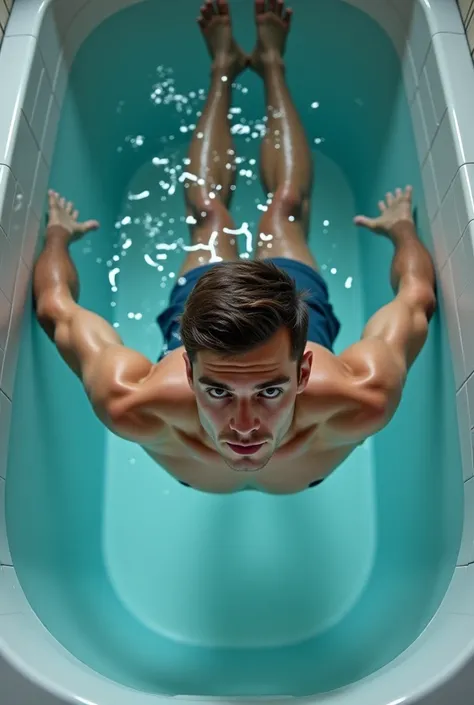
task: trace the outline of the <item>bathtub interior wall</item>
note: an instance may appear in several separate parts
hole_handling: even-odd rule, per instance
[[[378,548],[375,560],[376,570],[372,577],[372,589],[380,579],[385,587],[379,594],[392,593],[393,599],[405,604],[405,610],[418,609],[415,593],[420,601],[428,600],[427,613],[432,614],[452,572],[461,530],[459,508],[462,501],[462,475],[457,430],[457,421],[453,403],[455,388],[450,349],[445,326],[444,302],[438,297],[438,310],[431,322],[426,345],[411,370],[398,411],[388,427],[373,438],[374,461],[377,468],[377,506]],[[359,211],[372,213],[378,198],[397,184],[411,183],[414,188],[414,201],[417,230],[423,242],[434,256],[432,235],[423,195],[423,187],[416,159],[407,160],[405,152],[396,147],[401,144],[410,145],[413,154],[414,148],[410,117],[403,108],[403,99],[393,106],[393,113],[387,117],[389,128],[380,147],[380,159],[373,182],[362,180]],[[391,247],[386,240],[361,232],[361,264],[366,320],[390,300],[392,293],[389,279]],[[403,522],[387,522],[382,518],[396,506],[403,512]],[[427,502],[426,511],[420,509],[420,496]],[[400,571],[404,571],[404,581],[399,580]],[[440,581],[437,588],[432,580]]]
[[[453,377],[441,310],[435,315],[426,348],[412,370],[401,407],[390,427],[369,443],[316,494],[293,498],[236,497],[226,527],[245,513],[295,521],[328,505],[347,517],[346,530],[360,540],[346,545],[358,566],[341,601],[338,619],[313,637],[274,648],[222,648],[182,642],[182,634],[160,632],[117,587],[117,569],[142,562],[128,514],[138,521],[141,497],[135,491],[145,475],[162,476],[141,458],[135,467],[122,459],[133,453],[125,442],[110,439],[90,410],[83,391],[34,320],[30,304],[25,320],[17,376],[7,483],[7,517],[10,546],[18,576],[32,606],[52,634],[81,660],[113,680],[150,692],[226,695],[302,695],[330,690],[360,679],[391,660],[414,640],[435,613],[452,575],[461,533],[462,479],[455,418]],[[206,88],[209,64],[195,26],[192,3],[144,2],[112,16],[87,38],[74,63],[62,113],[49,185],[74,198],[83,216],[101,220],[101,231],[72,247],[82,284],[81,302],[110,321],[119,322],[124,341],[150,355],[159,353],[159,331],[135,334],[137,322],[127,318],[123,291],[133,296],[133,282],[120,282],[116,308],[106,265],[122,250],[124,228],[115,227],[129,212],[128,193],[154,158],[167,159],[176,150],[182,154],[190,135],[179,131],[181,123],[189,125],[201,103],[198,91]],[[305,28],[315,12],[312,2],[295,2],[294,36],[288,47],[288,78],[316,154],[316,193],[323,179],[336,172],[341,191],[328,192],[328,205],[335,213],[343,192],[348,238],[358,238],[358,251],[348,245],[354,268],[354,314],[338,309],[339,288],[329,281],[344,328],[338,350],[356,340],[363,321],[392,296],[388,278],[392,249],[388,242],[350,227],[351,210],[372,213],[382,193],[408,181],[415,187],[418,224],[424,242],[432,246],[408,105],[404,95],[399,59],[386,36],[369,17],[342,1],[319,1],[311,32]],[[162,506],[165,533],[181,522],[190,536],[198,534],[204,524],[183,521],[202,517],[203,508],[224,520],[223,511],[212,498],[173,487],[174,504]],[[241,79],[235,100],[248,124],[259,124],[265,110],[260,81],[250,74]],[[178,111],[176,99],[158,106],[155,86],[172,78],[175,91],[191,100],[192,114]],[[239,3],[235,12],[236,34],[246,49],[251,49],[250,13]],[[198,553],[190,581],[204,591],[211,583],[203,574],[210,568]],[[238,153],[257,155],[257,141],[237,136]],[[149,575],[160,569],[162,558],[148,548]],[[124,490],[110,503],[110,484],[119,473]],[[180,534],[179,545],[187,559],[197,546]],[[228,562],[235,537],[230,530],[220,559]],[[313,234],[316,254],[324,247],[321,232]],[[237,194],[236,204],[249,208],[250,196]],[[240,194],[257,194],[256,186],[243,183]],[[347,554],[335,542],[334,563]],[[120,516],[130,533],[120,536]],[[136,233],[146,218],[146,199]],[[304,582],[309,572],[303,568],[297,580]],[[247,620],[237,609],[233,619]],[[142,516],[152,516],[148,505]],[[273,620],[282,627],[281,615]]]
[[[82,387],[39,326],[33,313],[33,301],[30,287],[24,319],[19,364],[14,397],[16,408],[28,409],[28,442],[21,438],[24,431],[21,413],[17,416],[19,426],[12,430],[8,467],[17,467],[16,453],[21,446],[21,464],[31,477],[24,498],[24,517],[31,515],[32,524],[20,522],[25,563],[39,581],[40,593],[50,606],[72,597],[80,587],[77,583],[77,565],[81,566],[82,579],[96,574],[95,568],[100,565],[100,532],[101,464],[107,449],[104,430],[92,414]],[[60,187],[63,193],[74,193],[75,203],[84,216],[89,207],[104,224],[113,219],[113,183],[111,178],[103,179],[101,170],[106,168],[107,155],[101,155],[100,150],[90,151],[91,140],[71,92],[63,105],[61,125],[58,133],[55,164],[50,175],[50,188],[57,188],[55,174],[58,166],[63,167]],[[83,276],[80,302],[105,318],[110,318],[110,308],[107,304],[108,283],[101,277]],[[105,236],[96,238],[93,254],[108,260],[112,251],[110,239]],[[14,469],[8,476],[8,494],[15,494],[16,473]],[[81,271],[82,248],[73,244],[73,257]],[[57,612],[65,619],[75,613],[66,606]],[[58,569],[68,589],[59,591]],[[33,471],[35,467],[47,468],[46,476]],[[53,512],[38,510],[51,506],[51,501],[58,508]],[[71,482],[59,479],[65,468]],[[86,475],[83,468],[95,464],[94,470]],[[11,524],[16,525],[19,518],[14,510]],[[39,246],[44,240],[44,226],[39,234]],[[49,421],[53,418],[57,420],[53,427]]]

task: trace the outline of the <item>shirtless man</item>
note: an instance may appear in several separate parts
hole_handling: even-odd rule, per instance
[[[68,250],[69,243],[99,226],[94,220],[79,224],[74,206],[50,191],[50,220],[44,249],[36,265],[34,282],[38,319],[70,367],[80,378],[97,416],[114,434],[137,443],[178,481],[207,493],[229,493],[248,488],[274,494],[298,493],[323,481],[361,442],[387,425],[398,406],[408,371],[426,341],[429,321],[436,307],[434,270],[430,255],[417,237],[412,217],[411,188],[386,195],[377,218],[356,217],[355,223],[389,238],[395,247],[391,280],[396,297],[373,316],[363,331],[362,339],[336,357],[331,348],[340,327],[328,299],[327,288],[307,244],[312,166],[310,149],[285,81],[283,55],[292,16],[280,0],[255,0],[258,42],[252,57],[246,57],[233,39],[227,1],[207,0],[198,20],[213,61],[209,95],[190,148],[189,170],[200,178],[186,189],[187,214],[193,216],[192,241],[209,247],[189,252],[179,275],[187,282],[172,291],[169,308],[158,318],[166,341],[165,353],[157,364],[123,345],[112,325],[77,304],[79,280]],[[268,107],[268,131],[262,147],[263,186],[274,198],[260,225],[255,262],[240,260],[235,243],[224,230],[235,227],[228,210],[234,170],[225,167],[233,153],[228,119],[233,79],[248,66],[263,76]],[[213,263],[202,266],[213,250]],[[300,288],[310,291],[304,300]]]

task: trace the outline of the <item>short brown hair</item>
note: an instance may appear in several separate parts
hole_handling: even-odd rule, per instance
[[[182,340],[191,363],[195,362],[197,352],[206,350],[230,356],[246,353],[265,343],[283,326],[289,331],[291,344],[291,359],[301,362],[307,341],[309,314],[305,300],[306,292],[298,292],[292,278],[269,260],[225,262],[215,265],[198,280],[187,300],[184,312],[180,319]]]

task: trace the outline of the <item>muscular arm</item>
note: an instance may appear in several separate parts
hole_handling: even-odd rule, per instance
[[[347,349],[340,357],[352,373],[352,390],[356,398],[359,394],[366,399],[358,412],[344,412],[332,419],[332,426],[351,437],[364,438],[383,428],[390,420],[398,407],[408,372],[426,342],[429,322],[436,308],[436,288],[435,271],[430,254],[418,238],[411,215],[411,189],[402,196],[398,196],[382,210],[382,217],[374,220],[363,218],[355,219],[361,224],[388,237],[393,243],[395,250],[391,271],[391,282],[395,295],[393,300],[374,314],[365,327],[361,341]],[[389,218],[402,200],[407,207],[403,218]]]
[[[436,308],[435,281],[435,272],[430,254],[418,238],[413,223],[405,221],[396,224],[390,232],[390,237],[395,247],[395,253],[392,264],[391,277],[392,286],[396,295],[394,300],[375,313],[366,326],[363,333],[363,340],[380,339],[387,345],[387,352],[390,357],[398,360],[406,374],[424,345],[428,332],[428,324]]]
[[[53,211],[52,224],[48,227],[45,246],[37,262],[34,273],[34,289],[37,316],[42,327],[57,347],[63,358],[83,383],[85,390],[98,417],[112,430],[133,440],[144,434],[152,433],[155,421],[152,412],[147,412],[146,399],[142,393],[143,385],[153,368],[152,363],[139,353],[124,347],[120,338],[112,326],[99,316],[78,305],[79,285],[77,271],[69,253],[69,246],[74,237],[68,223],[55,222]],[[118,408],[125,398],[134,397],[139,400],[142,395],[143,405],[128,423],[129,428],[124,434],[118,422]]]

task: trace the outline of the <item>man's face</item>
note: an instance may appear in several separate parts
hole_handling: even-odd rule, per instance
[[[208,351],[199,352],[193,368],[186,353],[184,355],[189,383],[195,394],[201,424],[228,466],[238,472],[254,472],[260,470],[268,463],[289,430],[293,420],[296,396],[304,391],[309,379],[312,361],[312,352],[306,352],[302,361],[299,379],[297,373],[297,362],[290,359],[290,333],[283,327],[268,342],[251,352],[225,359],[218,354]]]

